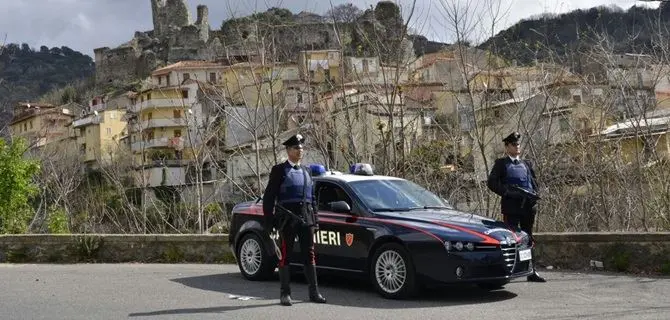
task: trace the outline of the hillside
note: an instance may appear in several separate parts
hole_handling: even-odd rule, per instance
[[[35,100],[53,89],[62,88],[69,84],[92,77],[95,69],[94,63],[91,57],[66,47],[56,48],[48,48],[44,45],[37,51],[25,44],[9,44],[2,49],[0,56],[0,105],[2,114],[0,116],[0,129],[11,119],[13,104],[18,101]]]
[[[573,52],[585,52],[594,48],[597,43],[607,43],[607,51],[617,53],[631,52],[638,53],[652,53],[652,47],[656,45],[659,34],[666,33],[670,30],[670,3],[664,3],[660,8],[654,9],[639,7],[633,7],[628,10],[610,7],[598,7],[585,10],[577,10],[564,14],[552,16],[548,15],[540,18],[523,20],[486,41],[479,48],[492,50],[510,61],[515,60],[520,64],[530,64],[536,59],[540,61],[558,61],[565,62],[571,60]]]

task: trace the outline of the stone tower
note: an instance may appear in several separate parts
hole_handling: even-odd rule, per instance
[[[209,40],[209,28],[210,28],[208,20],[208,7],[204,5],[197,5],[197,19],[195,24],[199,29],[199,38],[201,41],[208,42]]]
[[[152,12],[154,28],[154,37],[162,38],[170,34],[172,30],[176,29],[178,30],[182,27],[190,25],[190,14],[187,6],[184,0],[151,0]]]

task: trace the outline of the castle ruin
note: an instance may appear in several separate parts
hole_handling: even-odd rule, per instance
[[[317,14],[303,12],[293,15],[292,23],[263,28],[260,23],[251,19],[242,19],[228,20],[221,29],[215,30],[210,29],[207,5],[197,5],[196,21],[193,23],[185,0],[151,0],[153,30],[135,33],[134,38],[116,48],[103,47],[95,49],[96,77],[97,84],[124,84],[134,80],[148,77],[153,70],[171,63],[188,60],[226,61],[230,63],[243,61],[278,60],[287,62],[296,61],[301,50],[348,49],[346,44],[356,37],[357,33],[351,26],[339,26],[339,40],[333,24]],[[266,57],[264,52],[273,52],[276,57]]]
[[[210,37],[211,33],[208,16],[208,8],[202,4],[197,7],[197,14],[195,23],[191,23],[191,15],[184,0],[150,0],[154,27],[152,31],[136,32],[132,40],[114,49],[107,47],[94,49],[96,66],[96,82],[100,84],[119,82],[123,83],[131,80],[148,76],[151,71],[163,65],[183,60],[215,60],[225,55],[225,51],[218,36]]]

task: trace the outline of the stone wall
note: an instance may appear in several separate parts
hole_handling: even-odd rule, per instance
[[[111,49],[107,47],[94,49],[96,68],[96,82],[99,83],[104,84],[112,82],[126,82],[135,78],[136,71],[135,67],[140,55],[133,45]]]
[[[595,232],[593,233],[543,233],[536,236],[538,245],[536,250],[537,262],[542,266],[550,266],[573,270],[585,270],[590,269],[650,274],[661,274],[670,275],[670,232],[648,233],[605,233]],[[595,267],[591,265],[592,261],[596,263]],[[602,268],[598,265],[602,262]]]
[[[112,263],[123,262],[166,263],[188,262],[201,263],[234,263],[233,258],[228,246],[228,236],[224,234],[217,235],[0,235],[0,262],[25,263],[58,263],[99,262]],[[598,270],[644,274],[659,274],[670,275],[670,232],[664,233],[553,233],[537,234],[536,263],[542,267],[550,266],[561,269],[582,271],[592,269]]]
[[[0,262],[33,263],[62,263],[95,262],[115,263],[122,262],[166,263],[188,262],[187,261],[206,263],[221,263],[234,261],[229,252],[227,235],[2,235],[0,239]]]

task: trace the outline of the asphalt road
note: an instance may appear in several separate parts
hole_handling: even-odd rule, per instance
[[[235,265],[122,264],[36,265],[22,265],[0,264],[0,319],[293,319],[481,319],[485,318],[506,319],[637,319],[670,319],[670,278],[641,278],[616,275],[555,272],[543,272],[550,282],[544,283],[528,283],[524,281],[514,281],[503,290],[488,292],[473,288],[443,289],[430,291],[411,301],[395,301],[382,299],[368,286],[335,278],[324,278],[321,288],[328,301],[326,306],[305,302],[307,296],[306,285],[302,278],[293,284],[294,307],[278,306],[278,281],[250,282],[242,278]]]

